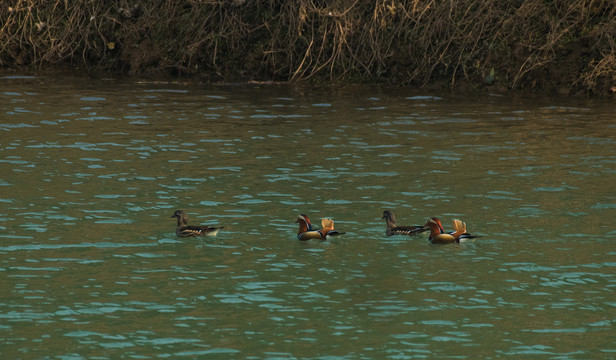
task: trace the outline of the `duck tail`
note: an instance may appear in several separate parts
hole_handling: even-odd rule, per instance
[[[210,227],[211,231],[210,231],[205,235],[208,236],[213,236],[213,237],[217,236],[218,232],[225,227]]]

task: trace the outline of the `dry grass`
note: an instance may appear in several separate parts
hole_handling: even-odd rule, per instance
[[[264,0],[197,0],[163,1],[153,0],[108,2],[89,0],[8,0],[0,6],[0,65],[5,66],[65,63],[137,74],[199,75],[211,80],[253,80],[386,83],[420,86],[430,85],[480,87],[491,70],[495,70],[495,86],[518,90],[535,89],[542,91],[605,93],[616,84],[616,3],[611,0],[572,0],[554,1],[534,0],[500,1],[480,0],[412,0],[408,1],[310,0],[286,1]]]

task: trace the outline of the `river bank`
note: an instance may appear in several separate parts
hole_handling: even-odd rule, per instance
[[[571,0],[555,2],[536,0],[497,2],[470,0],[436,2],[431,0],[362,2],[345,0],[326,2],[303,0],[294,2],[256,1],[173,1],[108,2],[21,0],[0,8],[0,19],[4,19],[0,33],[0,66],[5,69],[24,68],[45,68],[70,65],[86,71],[93,70],[152,77],[163,76],[195,77],[207,81],[272,81],[276,82],[352,84],[379,84],[471,90],[490,88],[501,92],[518,91],[551,94],[583,94],[603,96],[612,93],[616,83],[616,3],[609,1],[585,1]]]

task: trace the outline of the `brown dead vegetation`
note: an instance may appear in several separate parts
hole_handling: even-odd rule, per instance
[[[416,86],[481,87],[491,84],[501,89],[534,90],[546,92],[606,94],[616,83],[616,3],[612,0],[521,0],[505,1],[483,0],[372,0],[304,0],[290,1],[256,0],[101,1],[87,0],[7,0],[0,5],[0,66],[33,65],[42,67],[51,64],[70,63],[77,66],[143,75],[164,73],[182,76],[200,76],[213,81],[262,80],[303,82],[307,81],[341,83],[384,83]]]

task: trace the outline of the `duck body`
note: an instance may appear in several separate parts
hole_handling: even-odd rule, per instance
[[[331,237],[345,234],[346,233],[334,230],[334,221],[331,219],[321,219],[322,229],[317,229],[313,227],[308,217],[304,214],[300,214],[297,219],[295,223],[299,223],[299,228],[297,236],[298,240],[304,241],[314,239],[325,240]]]
[[[177,222],[176,235],[179,237],[211,236],[216,236],[217,234],[223,227],[205,226],[194,226],[188,225],[188,215],[184,211],[180,210],[176,210],[170,218],[177,217]]]
[[[384,210],[382,219],[385,219],[387,228],[386,229],[386,236],[401,235],[405,235],[412,236],[429,230],[429,228],[422,226],[397,226],[395,216],[393,212],[389,210]]]
[[[476,236],[466,232],[466,224],[458,219],[453,220],[454,231],[446,233],[443,228],[441,222],[438,218],[431,218],[426,222],[425,226],[430,229],[429,241],[434,244],[440,244],[457,243],[466,241],[479,236]]]

